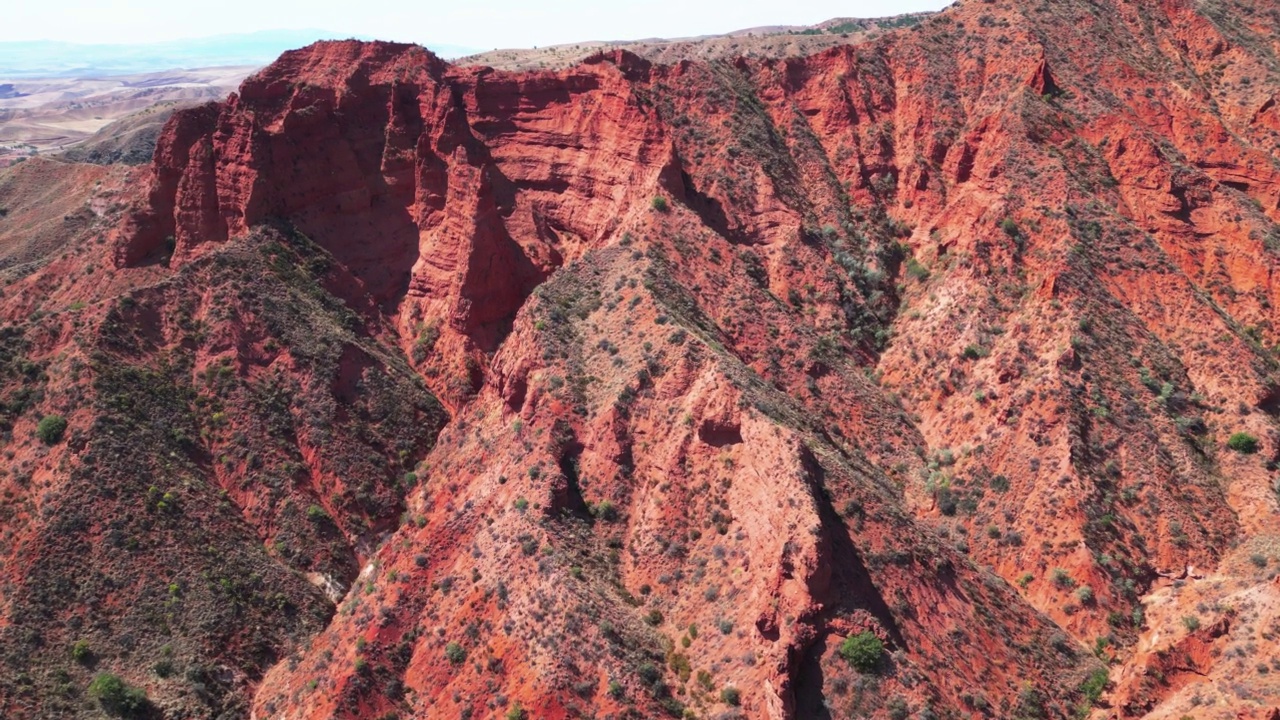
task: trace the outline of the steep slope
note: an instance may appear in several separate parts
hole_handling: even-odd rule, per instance
[[[1272,283],[1280,234],[1279,12],[1262,3],[960,3],[913,28],[804,58],[654,64],[620,51],[551,73],[450,67],[416,46],[326,42],[286,54],[225,102],[177,112],[167,125],[130,209],[103,216],[62,256],[6,286],[3,309],[17,361],[6,372],[12,513],[1,621],[15,680],[0,683],[8,714],[71,712],[88,673],[67,650],[78,639],[107,648],[96,661],[148,690],[156,713],[245,712],[261,717],[527,716],[1060,717],[1087,714],[1109,684],[1100,716],[1267,717],[1280,703],[1273,672],[1276,613],[1277,330]],[[99,558],[104,579],[66,598],[80,547],[106,554],[105,527],[137,554]],[[68,415],[68,442],[46,449],[31,435],[46,412]],[[166,547],[181,557],[181,580],[154,572]],[[238,598],[236,618],[210,615],[219,592]],[[162,603],[186,613],[147,633]],[[156,653],[175,655],[165,675],[148,666]],[[89,633],[75,609],[95,610]]]
[[[0,230],[0,278],[8,279],[19,274],[27,273],[85,232],[109,212],[118,212],[122,206],[112,207],[123,194],[124,174],[121,170],[71,164],[36,158],[22,163],[0,174]]]
[[[264,228],[176,272],[111,276],[102,230],[114,223],[108,214],[67,250],[4,288],[5,317],[0,368],[0,424],[5,446],[0,512],[4,519],[0,636],[4,637],[0,700],[5,717],[59,717],[97,712],[83,690],[97,673],[115,673],[146,686],[151,700],[141,712],[176,716],[243,717],[253,685],[279,656],[321,629],[383,533],[395,524],[412,483],[406,473],[429,448],[445,414],[399,354],[375,342],[362,322],[325,290],[327,256],[296,234]],[[45,431],[51,418],[60,418],[65,430]]]
[[[710,709],[727,681],[748,711],[791,716],[800,702],[822,707],[821,675],[840,671],[834,652],[842,638],[863,630],[906,652],[885,688],[946,707],[961,703],[1048,706],[1065,713],[1087,664],[1069,644],[1024,656],[1011,649],[1010,627],[1026,630],[1046,649],[1053,627],[959,556],[941,550],[897,508],[891,484],[845,439],[836,444],[822,425],[798,421],[805,411],[743,364],[703,312],[714,296],[699,293],[681,300],[682,288],[713,282],[747,308],[778,302],[752,274],[715,278],[715,268],[697,263],[675,275],[661,256],[692,260],[693,241],[733,257],[732,244],[685,207],[655,210],[654,194],[696,202],[663,117],[636,90],[653,69],[632,56],[604,58],[561,75],[503,77],[487,70],[453,73],[416,47],[345,43],[288,54],[225,104],[178,114],[160,145],[149,203],[123,226],[115,259],[128,266],[171,252],[161,238],[173,235],[171,266],[220,257],[231,240],[272,217],[293,223],[353,274],[342,294],[352,306],[396,318],[406,349],[433,389],[455,409],[454,429],[417,472],[430,497],[359,578],[370,605],[348,599],[330,633],[271,677],[257,702],[263,716],[297,712],[383,713],[401,702],[479,710],[463,675],[448,681],[447,628],[502,626],[507,639],[490,646],[503,693],[551,715],[617,706],[648,714],[690,703]],[[617,323],[647,298],[683,315],[677,321],[655,310],[651,324],[672,326],[654,340],[682,346],[689,330],[707,334],[684,355],[633,348],[630,366],[606,334],[573,327],[603,302]],[[912,432],[859,371],[806,330],[792,342],[831,356],[828,385],[900,439],[896,452],[912,463]],[[634,649],[616,660],[565,653],[553,630],[512,625],[523,613],[544,614],[567,611],[565,632],[578,632],[578,613],[614,618],[608,634]],[[581,484],[586,471],[616,486],[592,504],[622,518],[662,505],[668,483],[657,478],[689,463],[696,449],[704,465],[687,469],[684,500],[610,540],[591,528]],[[664,429],[658,405],[628,422],[635,394],[678,396],[704,383],[716,414]],[[922,668],[949,664],[935,613],[962,621],[990,616],[976,636],[958,628],[949,643],[1000,661],[925,683]],[[673,648],[678,627],[656,619],[670,615],[680,626],[722,627],[729,640],[703,645],[738,657],[712,664],[709,655],[693,656],[704,679],[698,699],[686,698],[695,664]],[[592,563],[602,574],[561,598],[518,572],[520,558],[542,552],[541,574]],[[711,540],[756,515],[794,505],[796,517],[766,523],[755,535],[734,528],[737,558],[777,558],[737,580],[725,546]],[[535,286],[552,274],[571,288],[547,320],[521,324],[518,312]],[[685,605],[652,590],[718,554],[718,582],[699,583]],[[529,405],[531,363],[557,375],[564,397],[545,406]],[[719,482],[718,507],[672,538],[670,509],[681,514]],[[606,304],[601,289],[647,270],[654,290]],[[530,504],[554,525],[544,551],[525,516]],[[567,325],[563,335],[518,342],[528,323]],[[876,708],[890,696],[862,686],[848,700],[852,707]],[[633,445],[638,432],[656,432],[668,449],[656,456]],[[761,446],[735,462],[727,447],[743,443],[743,432],[758,433]],[[517,411],[528,413],[526,429],[543,449],[508,433]],[[653,377],[666,362],[681,368],[664,389]],[[583,662],[596,664],[600,681],[587,688],[580,676]],[[862,529],[856,544],[837,507]],[[633,606],[648,595],[650,627]],[[454,609],[430,596],[429,588],[463,604]],[[603,392],[581,385],[588,376],[609,383]],[[662,677],[669,670],[679,681],[675,698]],[[509,379],[491,371],[505,361],[515,367]],[[424,623],[444,615],[434,641]],[[780,483],[754,484],[788,466]],[[509,503],[504,531],[492,512]],[[494,603],[492,619],[477,604],[481,596]],[[317,87],[312,79],[337,76],[341,82]],[[562,696],[573,677],[579,701]],[[552,366],[557,344],[569,360]],[[982,690],[982,672],[1001,681]],[[799,222],[785,236],[800,243]],[[335,675],[320,692],[316,676]],[[863,565],[885,566],[875,579]],[[366,630],[376,608],[378,633]]]

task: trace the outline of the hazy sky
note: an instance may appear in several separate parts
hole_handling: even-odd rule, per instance
[[[840,16],[873,17],[944,8],[948,0],[738,0],[734,2],[698,0],[454,0],[81,0],[12,0],[0,14],[0,41],[43,40],[102,43],[136,43],[272,29],[318,28],[339,34],[424,43],[444,43],[486,49],[497,47],[530,47],[586,40],[617,40],[709,34],[763,25],[810,24]]]

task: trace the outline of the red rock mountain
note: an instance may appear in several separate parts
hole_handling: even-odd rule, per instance
[[[503,718],[635,717],[758,718],[1273,718],[1280,709],[1280,362],[1280,59],[1280,8],[1257,0],[1069,0],[1031,3],[965,0],[917,25],[807,57],[657,64],[617,51],[563,70],[519,73],[448,65],[418,46],[334,41],[287,53],[225,101],[175,113],[148,168],[129,171],[30,160],[0,176],[0,424],[5,462],[0,467],[0,713],[6,717]],[[59,187],[60,234],[40,186]]]

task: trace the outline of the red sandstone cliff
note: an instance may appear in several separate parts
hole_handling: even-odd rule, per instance
[[[176,113],[161,138],[152,168],[135,176],[132,207],[103,216],[68,253],[14,280],[1,299],[12,361],[1,372],[12,471],[1,479],[14,532],[5,542],[0,630],[15,648],[4,660],[29,680],[0,682],[0,707],[17,716],[74,711],[54,690],[90,677],[65,648],[89,637],[98,664],[147,689],[156,713],[244,713],[259,717],[593,716],[798,717],[1066,717],[1088,712],[1112,666],[1099,716],[1225,717],[1274,709],[1276,487],[1280,214],[1278,12],[1264,3],[961,3],[915,27],[805,58],[654,65],[620,52],[561,71],[518,73],[448,66],[416,46],[341,41],[287,53],[225,102]],[[48,450],[30,437],[41,413],[68,415],[71,439]],[[838,648],[863,631],[886,648],[874,668],[851,665]],[[101,577],[68,598],[76,553],[90,553]],[[1249,453],[1227,447],[1239,432],[1256,439]],[[187,674],[154,671],[157,656]]]

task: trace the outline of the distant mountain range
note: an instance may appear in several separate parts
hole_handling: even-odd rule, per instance
[[[196,68],[226,66],[266,65],[286,50],[304,46],[321,39],[341,39],[350,36],[340,33],[312,29],[308,30],[274,30],[143,44],[84,44],[54,41],[0,42],[0,77],[13,78],[87,77],[136,74],[179,68]],[[474,53],[479,49],[443,44],[427,44],[429,48],[442,57],[451,58]]]

